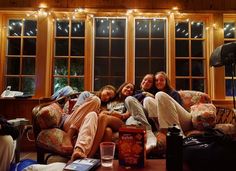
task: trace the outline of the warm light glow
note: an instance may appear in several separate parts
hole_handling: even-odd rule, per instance
[[[178,10],[178,7],[173,7],[172,10],[176,10],[174,11]]]
[[[47,4],[45,3],[40,3],[39,6],[40,9],[43,9],[48,8]]]

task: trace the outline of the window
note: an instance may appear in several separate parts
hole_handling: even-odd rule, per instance
[[[205,23],[202,21],[191,21],[188,20],[184,21],[176,21],[175,28],[175,51],[176,85],[176,90],[184,89],[206,91],[207,86],[206,85],[206,67],[207,69],[206,60],[206,44],[205,31],[204,33],[205,27]]]
[[[236,18],[235,16],[235,19],[227,21],[224,22],[224,43],[226,43],[235,42],[236,40],[235,26],[236,22],[234,21]],[[233,70],[234,71],[234,75],[235,76],[235,72],[233,69],[232,66],[233,65],[225,65],[225,92],[226,96],[233,96],[233,80],[234,78],[234,82],[235,82],[235,77],[232,78],[233,74]],[[234,84],[234,90],[236,90],[236,85]],[[236,95],[235,91],[234,94]]]
[[[139,18],[135,19],[135,85],[139,85],[144,75],[148,73],[152,73],[154,74],[159,71],[166,71],[166,43],[167,45],[166,38],[166,19],[159,19],[155,18],[145,19],[137,19]]]
[[[54,92],[69,84],[74,90],[80,91],[84,90],[84,57],[85,51],[84,53],[85,39],[85,22],[82,20],[57,20],[55,23],[55,34],[54,57],[53,69],[54,87]]]
[[[16,90],[24,92],[25,94],[29,94],[33,95],[35,92],[35,73],[36,57],[37,25],[37,21],[33,20],[15,19],[9,19],[8,22],[7,44],[6,61],[5,85],[6,86],[11,86],[11,90]]]
[[[94,52],[94,90],[98,90],[103,86],[107,84],[111,84],[117,87],[121,85],[125,80],[126,58],[126,19],[122,18],[95,18],[94,23],[95,36],[94,37],[94,43],[95,47]]]

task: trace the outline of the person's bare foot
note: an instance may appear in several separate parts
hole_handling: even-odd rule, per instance
[[[84,153],[80,147],[75,147],[74,151],[71,157],[72,162],[73,161],[77,159],[87,158],[85,157],[87,157],[85,153]]]

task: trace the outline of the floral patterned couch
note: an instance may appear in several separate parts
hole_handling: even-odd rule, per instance
[[[46,163],[48,158],[52,154],[57,154],[62,156],[69,157],[72,153],[72,151],[63,151],[61,147],[62,143],[67,143],[62,141],[65,134],[65,132],[58,128],[62,114],[65,112],[70,113],[71,105],[72,107],[75,101],[76,100],[72,100],[80,93],[70,96],[62,97],[57,100],[52,101],[48,103],[43,103],[36,106],[34,108],[32,111],[32,120],[35,139],[36,148],[37,152],[37,161],[40,163]],[[211,103],[210,97],[206,94],[198,91],[183,90],[179,92],[183,101],[184,108],[191,112],[195,112],[196,114],[195,120],[193,120],[196,129],[189,132],[188,134],[204,131],[205,128],[210,127],[215,127],[220,129],[229,134],[236,135],[235,120],[235,114],[231,109],[216,107]],[[152,156],[149,158],[156,158],[154,153],[151,153]],[[50,154],[46,157],[45,159],[45,154]]]

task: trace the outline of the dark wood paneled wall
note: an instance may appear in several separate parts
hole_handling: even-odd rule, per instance
[[[0,0],[0,8],[23,8],[21,7],[30,8],[38,8],[39,4],[43,2],[47,4],[49,8],[75,8],[80,7],[95,8],[99,8],[110,9],[108,8],[117,9],[127,9],[131,8],[142,9],[169,9],[173,7],[173,6],[177,6],[180,10],[236,10],[236,0],[226,0],[228,1],[222,0]]]

